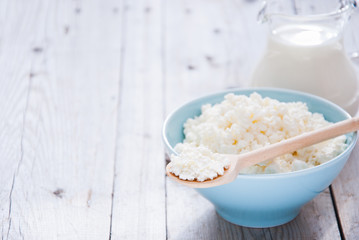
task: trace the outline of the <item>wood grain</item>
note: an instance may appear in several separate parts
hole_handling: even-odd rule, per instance
[[[166,107],[167,113],[184,102],[207,93],[231,87],[238,87],[247,85],[250,74],[254,67],[254,63],[261,55],[265,42],[263,27],[256,23],[256,14],[259,7],[258,3],[247,3],[243,1],[234,1],[230,0],[222,1],[210,0],[188,1],[174,0],[165,4],[165,14],[164,18],[165,32],[165,58],[164,68],[166,75]]]
[[[165,176],[164,169],[164,156],[161,138],[161,130],[163,119],[164,102],[163,96],[162,39],[162,1],[147,1],[126,1],[122,12],[123,20],[122,28],[124,29],[121,75],[117,139],[117,147],[114,190],[114,196],[112,216],[112,239],[166,239]]]
[[[343,234],[346,239],[357,239],[359,235],[359,207],[358,209],[359,201],[359,195],[358,186],[359,178],[358,174],[359,164],[358,160],[359,156],[358,149],[358,145],[356,147],[341,173],[339,175],[337,179],[333,182],[332,187],[334,195],[336,205],[338,210],[339,220],[343,230]]]
[[[270,234],[266,229],[254,229],[237,226],[227,222],[220,217],[216,213],[212,204],[202,197],[194,190],[176,183],[169,179],[167,179],[167,215],[168,239],[184,240],[197,239],[271,239]]]
[[[270,228],[270,232],[273,239],[329,239],[327,240],[336,239],[341,239],[340,233],[338,227],[331,197],[329,189],[327,189],[321,193],[313,200],[307,204],[302,208],[300,213],[295,220],[288,223],[282,226]]]
[[[34,15],[32,6],[26,5],[18,12],[24,16],[20,19],[14,9],[20,8],[19,4],[13,4],[9,7],[10,1],[0,1],[0,25],[1,29],[0,34],[0,69],[1,73],[0,78],[0,143],[0,171],[1,169],[0,180],[1,185],[0,192],[0,209],[1,239],[5,239],[9,237],[9,233],[13,223],[12,214],[14,185],[23,157],[23,147],[24,125],[25,113],[28,106],[28,98],[30,79],[30,75],[32,68],[32,63],[31,42],[25,37],[31,34],[31,30],[27,27],[25,27],[26,23],[30,22]],[[16,29],[12,26],[18,26]]]
[[[166,31],[165,68],[166,78],[166,113],[184,102],[201,95],[230,87],[247,85],[246,81],[251,69],[250,60],[256,58],[256,49],[251,55],[249,49],[250,43],[243,40],[247,37],[252,38],[251,30],[255,33],[259,29],[249,29],[244,23],[246,17],[249,17],[257,9],[255,4],[246,6],[250,12],[240,10],[245,7],[242,2],[224,1],[220,3],[213,1],[171,1],[171,5],[167,2],[165,19]],[[168,239],[271,239],[269,229],[253,229],[236,226],[225,221],[216,214],[212,205],[193,190],[182,186],[167,179],[167,225]]]
[[[19,155],[15,160],[19,163],[16,171],[11,170],[12,189],[8,197],[11,203],[8,220],[8,229],[3,229],[2,238],[7,239],[105,239],[109,237],[115,145],[119,68],[119,59],[121,39],[120,34],[112,34],[120,24],[121,18],[111,13],[116,1],[102,1],[100,8],[97,1],[88,1],[83,8],[80,3],[69,1],[58,3],[47,1],[35,1],[24,6],[9,5],[8,13],[13,11],[17,19],[29,16],[22,25],[18,25],[19,36],[27,43],[24,47],[19,43],[20,49],[24,50],[17,64],[22,67],[21,58],[31,62],[23,66],[24,86],[28,87],[24,94],[26,105],[22,115],[23,123],[20,147],[17,151]],[[1,56],[12,59],[9,52],[6,56],[3,51]],[[13,24],[12,20],[4,24]],[[111,34],[111,38],[106,37]]]

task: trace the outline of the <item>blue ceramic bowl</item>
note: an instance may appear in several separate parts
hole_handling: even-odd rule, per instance
[[[210,188],[196,189],[200,194],[211,202],[215,207],[218,214],[228,221],[238,225],[250,227],[270,227],[280,225],[290,221],[298,215],[300,208],[329,186],[342,169],[355,145],[357,138],[357,133],[346,134],[348,146],[347,149],[338,156],[327,162],[315,167],[294,172],[286,173],[255,175],[257,174],[240,174],[234,182],[224,185]],[[221,102],[227,93],[249,95],[253,92],[257,92],[264,97],[269,97],[283,102],[300,101],[307,103],[308,107],[311,112],[318,112],[323,114],[326,119],[331,122],[335,122],[350,118],[350,115],[338,106],[324,99],[308,94],[296,91],[282,89],[264,88],[253,88],[249,89],[238,89],[220,92],[215,94],[205,96],[192,101],[182,106],[170,114],[165,121],[163,129],[163,137],[167,153],[170,154],[174,153],[174,146],[178,143],[184,140],[183,127],[184,122],[189,118],[200,115],[200,109],[202,105],[208,103],[213,104]]]

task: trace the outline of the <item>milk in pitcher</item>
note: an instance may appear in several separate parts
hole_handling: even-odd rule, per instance
[[[354,115],[357,111],[358,107],[358,85],[356,72],[350,61],[346,55],[343,44],[341,31],[338,30],[338,25],[322,24],[318,24],[319,21],[312,22],[308,21],[290,21],[292,22],[278,24],[273,27],[268,37],[267,45],[267,49],[262,59],[257,66],[252,77],[251,85],[256,87],[263,86],[277,87],[293,89],[311,93],[325,98],[332,101],[347,110],[350,114]]]

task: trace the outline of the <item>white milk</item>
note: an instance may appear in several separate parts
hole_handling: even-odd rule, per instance
[[[341,39],[336,30],[321,26],[305,25],[286,25],[274,29],[268,40],[267,50],[262,60],[257,67],[253,75],[252,82],[252,86],[269,86],[294,89],[307,92],[324,97],[336,103],[344,108],[351,114],[355,114],[358,107],[358,94],[357,90],[358,86],[355,70],[346,56]]]

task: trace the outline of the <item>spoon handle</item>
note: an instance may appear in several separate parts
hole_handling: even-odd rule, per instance
[[[354,131],[359,130],[359,117],[357,117],[338,122],[333,124],[313,131],[304,133],[295,137],[276,143],[267,146],[238,156],[238,163],[236,166],[236,172],[239,173],[241,169],[279,156],[320,142]]]

